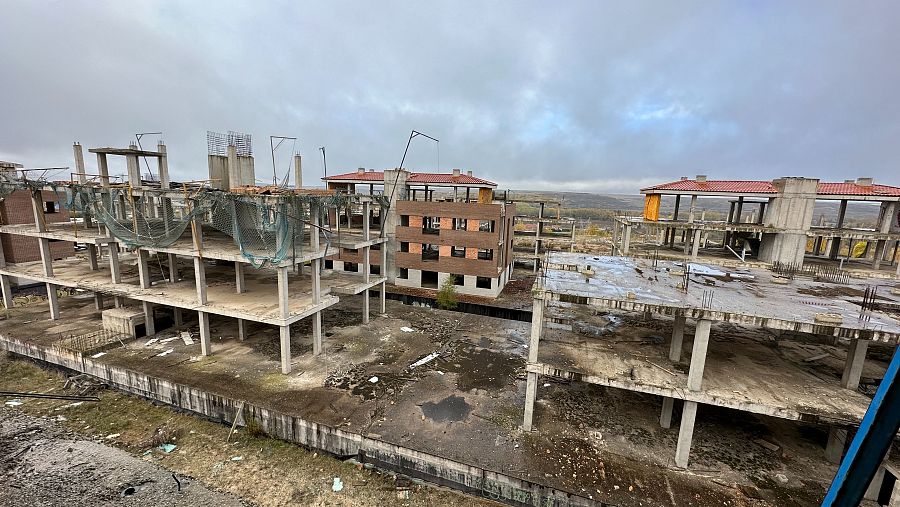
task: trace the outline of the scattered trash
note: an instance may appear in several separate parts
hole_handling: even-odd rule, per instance
[[[196,362],[201,360],[202,356],[191,356],[189,360],[191,362]]]
[[[425,364],[439,357],[439,352],[434,352],[426,356],[411,364],[410,367],[411,369]]]
[[[55,409],[55,410],[59,410],[78,407],[79,406],[83,404],[82,400],[81,401],[75,402],[65,405],[61,406]]]
[[[95,359],[103,356],[106,355],[106,352],[99,352],[89,357],[93,358],[91,359]]]
[[[20,400],[16,399],[12,399],[5,402],[6,407],[7,406],[19,406],[23,404],[24,403]]]
[[[412,328],[404,326],[399,329],[403,332],[404,332],[411,333],[409,332],[414,332],[416,331]]]
[[[231,458],[231,461],[241,461],[243,460],[243,456],[235,456]]]
[[[159,340],[159,338],[153,338],[145,342],[145,346],[149,346],[158,342]]]
[[[157,448],[161,450],[166,453],[169,453],[173,451],[177,446],[175,444],[166,443],[159,445]]]
[[[371,383],[376,383],[380,380],[379,379],[377,376],[373,376],[368,379],[368,381]]]
[[[779,445],[769,441],[761,438],[758,438],[754,440],[756,444],[773,452],[777,452],[782,448]]]
[[[120,433],[115,433],[108,435],[104,438],[107,439],[114,439],[119,437],[120,435]]]
[[[343,484],[340,478],[336,477],[334,477],[332,487],[332,491],[335,492],[340,492],[343,488]]]
[[[785,484],[789,481],[786,475],[781,473],[775,474],[774,478],[780,482],[780,483]]]
[[[193,345],[194,343],[193,338],[192,340],[190,332],[184,331],[182,331],[180,336],[185,345]]]
[[[545,383],[544,382],[543,387],[547,388],[545,387],[549,387],[552,385],[549,383]]]
[[[158,343],[164,344],[174,340],[178,339],[178,337],[171,337],[169,338],[163,339]]]
[[[446,374],[442,371],[438,370],[435,371],[440,375],[444,375]]]
[[[175,349],[167,349],[167,350],[157,354],[157,356],[162,357],[163,357],[175,351],[173,350]]]

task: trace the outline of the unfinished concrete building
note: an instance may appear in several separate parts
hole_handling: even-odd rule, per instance
[[[674,249],[696,260],[701,253],[709,256],[789,265],[801,270],[805,262],[824,265],[870,269],[886,275],[900,275],[900,264],[897,260],[900,243],[900,187],[877,184],[869,177],[828,184],[812,178],[789,177],[768,181],[715,181],[698,176],[642,189],[645,199],[644,214],[639,217],[617,217],[614,232],[614,254],[646,254],[632,247],[633,228],[643,229],[654,245],[661,246],[663,255]],[[848,202],[870,203],[873,227],[850,227],[845,221]],[[698,198],[729,198],[730,209],[725,220],[710,220],[698,205]],[[816,205],[829,201],[838,203],[837,216],[829,221],[822,216],[814,223]],[[674,211],[669,218],[660,216],[660,204],[663,196],[674,196]],[[690,197],[689,202],[683,202],[682,197]]]
[[[471,171],[465,174],[456,168],[452,173],[415,173],[404,170],[374,171],[360,168],[355,172],[325,177],[328,190],[355,193],[359,185],[371,195],[381,195],[389,202],[384,217],[371,218],[373,226],[378,225],[388,239],[380,260],[376,258],[370,260],[390,282],[402,287],[437,289],[452,275],[459,293],[490,297],[499,295],[511,275],[513,259],[512,245],[515,205],[494,198],[495,183],[472,176]],[[361,258],[358,251],[343,251],[328,259],[335,271],[356,270]],[[356,224],[364,219],[346,214],[335,224]]]
[[[104,326],[114,331],[143,329],[148,336],[169,323],[177,327],[196,314],[202,355],[213,354],[209,317],[237,319],[239,339],[244,340],[250,322],[278,327],[280,334],[281,372],[291,372],[291,326],[301,320],[312,319],[312,354],[323,353],[322,311],[338,302],[337,294],[363,294],[364,322],[369,318],[369,289],[380,286],[382,313],[385,299],[385,277],[372,276],[366,261],[360,274],[323,272],[323,259],[340,248],[368,249],[387,240],[377,231],[364,226],[359,232],[335,235],[324,223],[328,214],[338,208],[380,209],[384,201],[378,197],[293,188],[246,186],[255,181],[248,135],[245,147],[228,142],[223,166],[217,147],[210,148],[211,181],[174,183],[169,180],[167,148],[161,142],[154,152],[136,147],[90,149],[97,157],[97,171],[86,171],[80,144],[74,147],[76,169],[74,181],[54,182],[30,179],[24,170],[3,173],[2,195],[29,195],[30,223],[0,225],[2,234],[38,242],[41,261],[11,263],[12,259],[0,259],[0,279],[5,307],[12,308],[11,277],[46,284],[50,319],[61,319],[57,289],[93,292],[97,310],[115,305],[103,313]],[[85,244],[85,255],[58,257],[51,246],[59,242]],[[109,156],[125,157],[127,177],[119,183],[109,174]],[[158,176],[149,181],[141,178],[140,159],[152,160]],[[48,195],[65,204],[67,211],[52,216],[47,207]]]
[[[575,219],[561,216],[562,203],[555,200],[519,198],[507,195],[506,201],[519,205],[523,204],[537,206],[537,216],[520,214],[515,217],[514,236],[514,262],[531,267],[535,274],[539,270],[541,261],[548,252],[555,251],[571,251],[574,246],[576,227]]]
[[[535,286],[523,429],[541,431],[534,421],[541,377],[563,379],[659,396],[661,400],[660,426],[670,428],[675,404],[682,404],[674,462],[678,467],[688,467],[695,424],[703,424],[703,406],[715,406],[776,418],[826,425],[831,429],[823,457],[836,463],[843,454],[849,430],[859,424],[871,399],[858,390],[864,367],[877,370],[865,360],[870,342],[896,345],[900,339],[900,321],[885,310],[896,312],[900,305],[900,290],[882,288],[877,297],[866,281],[836,275],[833,279],[752,269],[726,271],[706,266],[661,260],[551,253]],[[809,364],[830,354],[810,358],[804,354],[806,344],[821,343],[845,347],[846,357],[840,382],[833,383],[809,370]],[[669,332],[669,339],[618,340],[614,330],[617,316],[625,313],[656,320]],[[798,344],[787,349],[781,343]]]

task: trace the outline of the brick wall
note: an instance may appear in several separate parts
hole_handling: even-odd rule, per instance
[[[25,190],[18,190],[11,194],[0,203],[0,223],[5,225],[22,224],[34,224],[34,216],[30,192]],[[39,238],[2,234],[0,240],[6,261],[10,263],[30,262],[40,260]],[[64,199],[52,191],[42,191],[42,200],[46,202],[55,202],[56,213],[45,213],[45,219],[47,223],[55,223],[68,221],[70,217],[68,211],[63,209]],[[50,248],[51,256],[55,259],[67,258],[74,255],[74,246],[72,242],[60,241],[50,241]]]

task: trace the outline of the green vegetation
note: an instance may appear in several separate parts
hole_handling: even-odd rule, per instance
[[[456,278],[454,275],[450,275],[443,283],[437,295],[436,302],[437,306],[441,309],[450,310],[455,309],[457,305],[456,288],[455,284]]]

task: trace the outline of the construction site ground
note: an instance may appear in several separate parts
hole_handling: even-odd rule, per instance
[[[695,432],[690,470],[680,470],[673,465],[678,416],[677,409],[672,430],[659,427],[660,397],[542,376],[538,392],[535,432],[521,432],[529,324],[476,315],[413,307],[388,300],[386,313],[361,326],[361,296],[343,297],[340,303],[324,312],[325,356],[312,356],[310,320],[303,320],[292,326],[292,374],[280,374],[278,334],[276,327],[250,323],[247,341],[238,341],[236,320],[211,316],[212,356],[201,357],[199,344],[185,345],[173,330],[160,331],[154,344],[144,337],[108,351],[97,360],[182,383],[331,426],[353,431],[422,451],[503,472],[614,505],[627,506],[815,505],[820,501],[836,467],[823,458],[829,428],[709,406],[702,407]],[[37,302],[12,310],[0,324],[1,334],[46,345],[100,328],[100,316],[89,293],[60,298],[62,320],[49,321],[46,303]],[[609,333],[590,338],[596,340],[643,340],[649,336],[667,336],[672,322],[618,316]],[[232,455],[264,454],[261,448],[282,448],[281,443],[256,441],[250,446],[213,458],[202,452],[174,454],[191,471],[220,465],[217,471],[248,465],[229,461]],[[257,488],[256,479],[271,481],[273,491],[288,481],[261,458],[256,466],[239,475],[225,489],[248,499],[244,492]],[[6,390],[48,389],[43,385],[18,384],[5,366],[2,378]],[[335,469],[324,466],[317,488],[329,484]],[[415,368],[410,365],[437,351],[439,357]],[[313,489],[310,504],[324,498],[340,502]],[[120,417],[131,419],[128,405],[122,405]],[[196,322],[187,321],[187,329],[197,336]],[[829,361],[821,364],[831,376]],[[194,424],[178,416],[179,424]],[[214,441],[223,441],[227,428]]]

